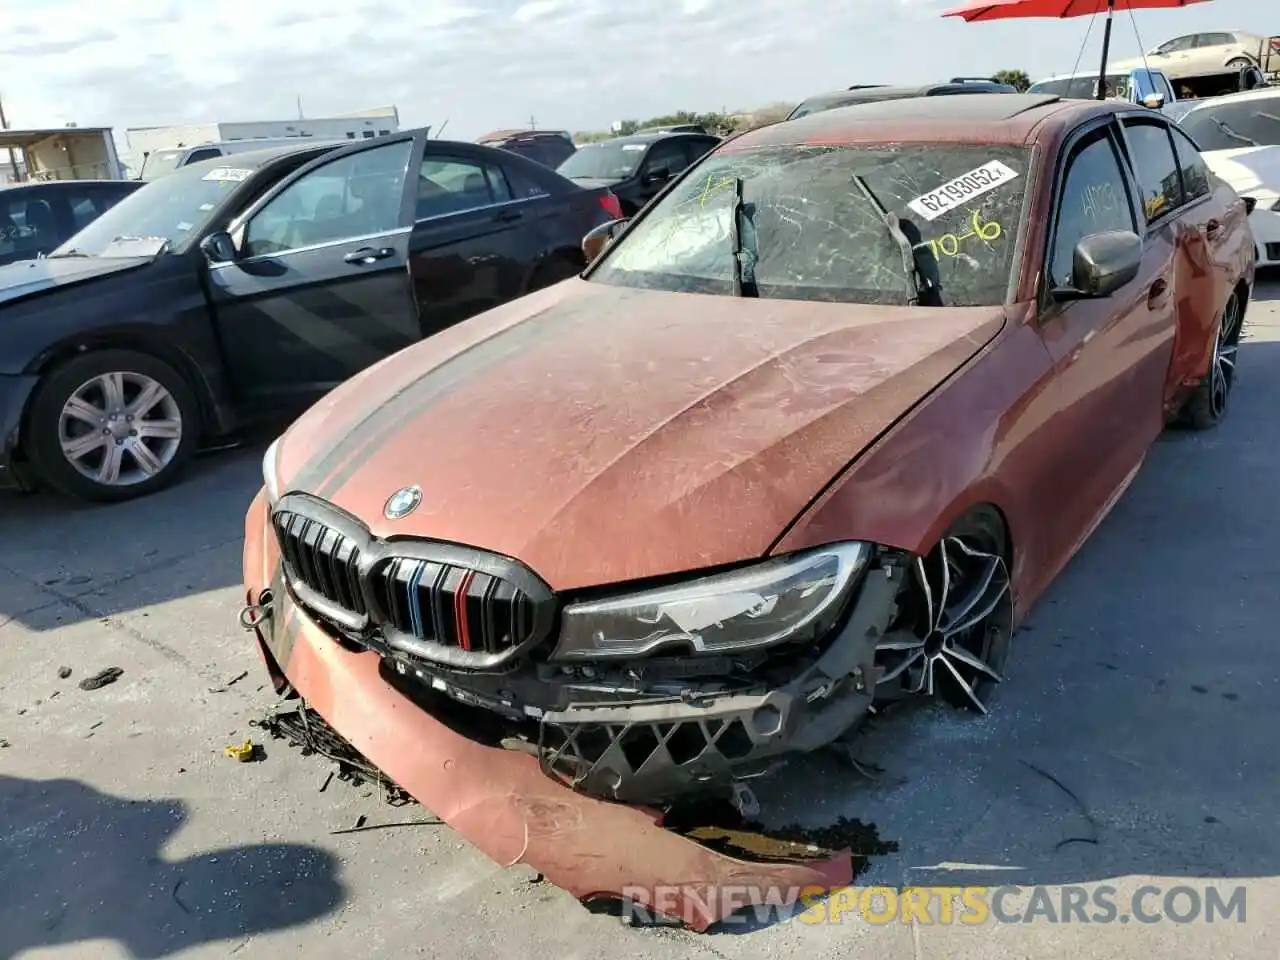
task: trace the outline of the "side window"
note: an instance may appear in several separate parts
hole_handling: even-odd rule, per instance
[[[515,198],[504,171],[496,166],[485,164],[485,173],[494,203],[507,202]]]
[[[1049,286],[1069,286],[1072,282],[1074,251],[1080,241],[1093,234],[1122,230],[1135,231],[1133,211],[1128,189],[1114,144],[1106,132],[1100,132],[1075,151],[1069,160],[1058,203],[1058,217],[1048,265]]]
[[[673,176],[683,170],[689,163],[682,138],[677,139],[661,141],[652,147],[644,162],[643,171],[647,173],[656,172],[664,169]]]
[[[1188,202],[1207,195],[1211,192],[1208,168],[1203,158],[1190,139],[1181,131],[1175,128],[1172,132],[1179,166],[1181,171],[1183,189]]]
[[[221,150],[217,148],[204,148],[192,151],[183,165],[188,165],[215,158],[223,155]]]
[[[1172,102],[1174,98],[1173,90],[1167,79],[1163,73],[1154,73],[1153,75],[1156,82],[1158,92],[1163,96],[1166,104]]]
[[[244,253],[248,256],[275,254],[298,248],[389,232],[399,227],[405,175],[413,143],[406,140],[363,151],[323,164],[295,181],[269,201],[247,224]]]
[[[29,232],[26,228],[24,204],[18,200],[7,202],[0,200],[0,258],[17,257],[29,244]]]
[[[421,219],[478,209],[511,199],[510,191],[501,172],[490,165],[474,160],[439,156],[429,157],[422,162],[417,184],[416,218]]]
[[[523,199],[541,197],[549,195],[548,189],[532,175],[523,169],[523,165],[512,164],[505,167],[505,175],[513,194],[513,199]]]
[[[691,165],[699,160],[717,145],[718,141],[710,138],[691,138],[686,141],[686,149],[688,161],[688,165]]]
[[[1126,137],[1131,153],[1135,176],[1141,191],[1142,205],[1148,221],[1154,221],[1180,206],[1182,202],[1180,176],[1167,126],[1161,123],[1126,120],[1125,125]]]
[[[51,250],[60,243],[57,224],[57,219],[50,201],[35,197],[11,205],[18,208],[14,220],[19,224],[17,234],[18,250],[32,253]]]
[[[67,199],[70,209],[73,227],[73,231],[78,231],[98,217],[106,208],[104,195],[72,194]]]

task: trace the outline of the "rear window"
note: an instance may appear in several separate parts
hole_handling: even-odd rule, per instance
[[[1029,88],[1029,93],[1056,96],[1068,99],[1095,99],[1097,95],[1097,75],[1039,81]],[[1105,97],[1129,100],[1133,100],[1132,80],[1131,73],[1107,75]]]
[[[761,298],[891,304],[907,302],[913,292],[902,249],[875,208],[853,182],[857,175],[895,219],[925,271],[935,270],[941,302],[949,306],[997,305],[1005,301],[1023,210],[1030,153],[1022,148],[970,145],[914,144],[847,147],[817,146],[774,146],[712,154],[663,197],[626,236],[611,247],[590,279],[615,285],[727,295],[733,292],[732,220],[735,181],[741,179],[743,196],[742,241]]]
[[[1202,150],[1209,151],[1232,149],[1253,146],[1280,146],[1280,94],[1273,96],[1254,98],[1245,101],[1207,104],[1187,113],[1179,122],[1180,127],[1195,140]]]

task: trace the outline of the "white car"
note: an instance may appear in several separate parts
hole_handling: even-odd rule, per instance
[[[1174,103],[1164,111],[1197,143],[1210,169],[1234,188],[1238,194],[1257,201],[1250,220],[1258,249],[1258,265],[1272,267],[1280,266],[1280,86],[1221,97]]]
[[[1253,66],[1268,72],[1280,71],[1280,37],[1266,37],[1238,30],[1206,32],[1178,37],[1161,44],[1150,51],[1142,58],[1115,64],[1112,69],[1145,66],[1161,70],[1171,79],[1206,76]]]

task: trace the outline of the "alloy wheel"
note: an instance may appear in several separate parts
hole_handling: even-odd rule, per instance
[[[1234,382],[1242,313],[1240,297],[1233,294],[1227,304],[1215,342],[1210,375],[1210,412],[1216,420],[1225,414],[1228,397]]]
[[[987,697],[993,685],[1001,683],[1013,624],[1013,604],[1009,571],[998,546],[983,536],[963,533],[944,537],[927,557],[917,557],[913,567],[922,607],[910,636],[899,634],[880,643],[878,653],[884,652],[886,669],[878,685],[900,683],[906,694],[942,695],[985,714]]]
[[[172,462],[180,447],[183,433],[183,420],[178,402],[160,382],[143,374],[124,371],[102,373],[85,382],[71,394],[62,406],[58,426],[58,439],[63,455],[73,468],[84,477],[104,486],[127,486],[143,482],[157,475]]]

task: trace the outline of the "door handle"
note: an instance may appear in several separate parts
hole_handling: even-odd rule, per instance
[[[508,210],[497,213],[494,218],[495,222],[504,223],[514,222],[523,218],[523,212],[512,210]]]
[[[344,261],[351,264],[364,265],[372,263],[378,260],[385,259],[393,256],[396,251],[392,248],[382,248],[362,247],[346,255]]]
[[[1211,239],[1215,238],[1220,232],[1223,225],[1215,219],[1209,221],[1206,225],[1206,236]]]
[[[1149,290],[1148,303],[1154,303],[1163,297],[1166,293],[1168,289],[1168,283],[1164,278],[1155,280]]]

